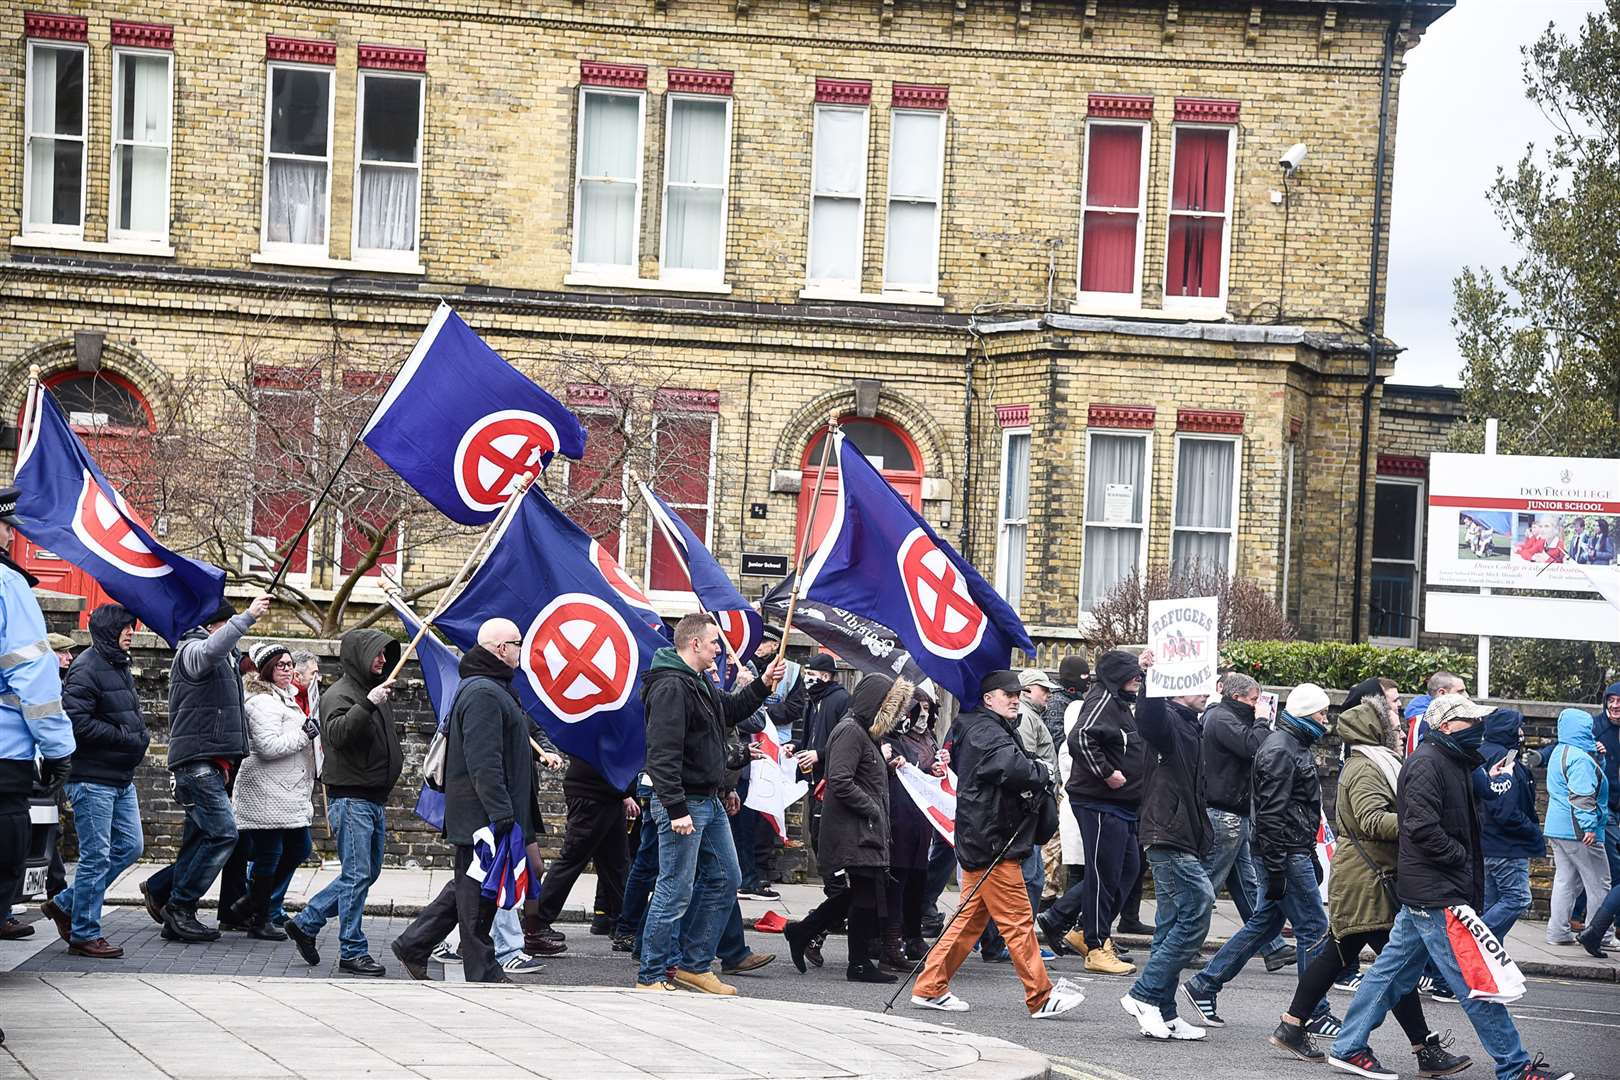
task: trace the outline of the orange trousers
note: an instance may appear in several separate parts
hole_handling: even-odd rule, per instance
[[[963,871],[962,896],[973,895],[951,923],[935,947],[917,983],[915,993],[924,997],[939,997],[948,990],[950,978],[966,960],[990,919],[994,919],[1006,943],[1012,963],[1025,987],[1028,1010],[1033,1013],[1045,1003],[1053,988],[1034,931],[1034,918],[1019,863],[1003,860],[990,871]],[[982,877],[983,884],[973,891]]]

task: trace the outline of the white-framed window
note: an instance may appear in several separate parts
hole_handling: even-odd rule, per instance
[[[265,167],[261,248],[267,251],[292,249],[304,253],[326,254],[329,237],[333,115],[333,70],[327,66],[269,63],[266,82]]]
[[[1004,428],[998,523],[996,589],[1015,611],[1020,609],[1024,590],[1027,545],[1031,430],[1027,428]]]
[[[715,95],[669,93],[666,105],[666,135],[661,247],[661,278],[715,284],[723,281],[728,201],[731,116],[731,97]]]
[[[814,125],[811,204],[807,284],[859,290],[862,275],[869,116],[868,107],[818,104],[814,108]]]
[[[1369,627],[1369,637],[1375,644],[1416,645],[1420,628],[1421,556],[1423,549],[1423,512],[1426,505],[1424,480],[1414,478],[1377,477],[1375,488]]]
[[[1228,288],[1236,127],[1228,125],[1176,124],[1173,129],[1169,215],[1165,265],[1164,312],[1212,315],[1224,313]]]
[[[27,69],[25,94],[24,233],[82,237],[84,219],[88,100],[88,48],[81,44],[29,40],[27,44]]]
[[[419,242],[425,79],[422,75],[360,71],[356,119],[355,209],[351,250],[357,255],[372,258],[401,258],[414,264]]]
[[[660,412],[653,417],[654,457],[657,471],[648,484],[708,547],[711,542],[715,458],[716,414],[709,413]],[[649,513],[647,523],[647,592],[651,599],[685,598],[691,586],[679,561]]]
[[[885,291],[936,293],[938,286],[938,261],[944,152],[945,112],[937,110],[896,109],[891,112],[891,137],[884,279]]]
[[[1092,307],[1139,308],[1141,299],[1145,209],[1151,130],[1147,121],[1095,120],[1087,122],[1085,159],[1082,182],[1082,207],[1078,265],[1077,303]]]
[[[1080,611],[1088,612],[1132,574],[1145,571],[1148,543],[1148,512],[1151,505],[1151,431],[1092,429],[1087,431],[1086,472]]]
[[[172,139],[173,57],[168,51],[120,48],[113,49],[113,97],[109,237],[167,245],[170,215],[170,168]]]
[[[1171,566],[1173,574],[1189,570],[1196,565],[1232,574],[1235,568],[1241,456],[1241,437],[1177,434],[1176,445]]]
[[[640,218],[645,118],[645,96],[644,92],[581,87],[577,145],[577,177],[575,198],[573,267],[578,270],[614,273],[633,278],[638,275]]]
[[[288,560],[287,581],[305,589],[311,584],[315,547],[313,527],[303,532],[296,545],[287,549],[316,509],[314,501],[284,478],[301,473],[316,450],[322,420],[312,408],[308,377],[302,373],[256,372],[254,376],[253,422],[246,435],[252,457],[252,494],[245,509],[246,541],[242,555],[243,573],[273,570],[283,556]]]

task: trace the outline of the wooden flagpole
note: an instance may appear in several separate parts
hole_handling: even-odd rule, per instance
[[[837,415],[829,416],[827,432],[823,445],[821,460],[811,502],[811,514],[797,550],[794,571],[794,581],[785,614],[783,629],[782,648],[786,649],[792,629],[792,621],[801,586],[803,565],[809,548],[830,453],[831,446],[838,431]]]
[[[660,514],[654,511],[648,496],[650,490],[636,473],[632,470],[631,474],[660,533],[673,550],[680,550],[677,542]],[[734,666],[740,670],[743,665],[738,654],[726,635],[725,628],[714,612],[708,610],[698,597],[699,606],[709,617],[719,631],[721,639]],[[690,567],[688,563],[687,572],[690,582]]]

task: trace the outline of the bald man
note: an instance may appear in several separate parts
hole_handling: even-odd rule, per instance
[[[476,861],[473,836],[481,829],[490,829],[499,845],[516,828],[525,845],[535,839],[538,814],[527,717],[517,703],[511,684],[521,653],[522,633],[510,619],[491,619],[480,626],[477,644],[459,662],[460,682],[446,727],[444,837],[455,847],[454,878],[391,946],[412,979],[427,980],[430,949],[458,924],[465,977],[468,982],[511,983],[497,962],[491,934],[496,904],[482,895],[481,884],[466,873]]]

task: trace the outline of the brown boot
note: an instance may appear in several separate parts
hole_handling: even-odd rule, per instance
[[[121,958],[124,954],[124,950],[120,947],[110,944],[104,937],[89,941],[70,941],[68,948],[69,953],[76,955],[99,959],[114,959]]]
[[[898,928],[884,929],[879,964],[883,969],[900,974],[909,974],[914,965],[907,957],[903,941]]]

